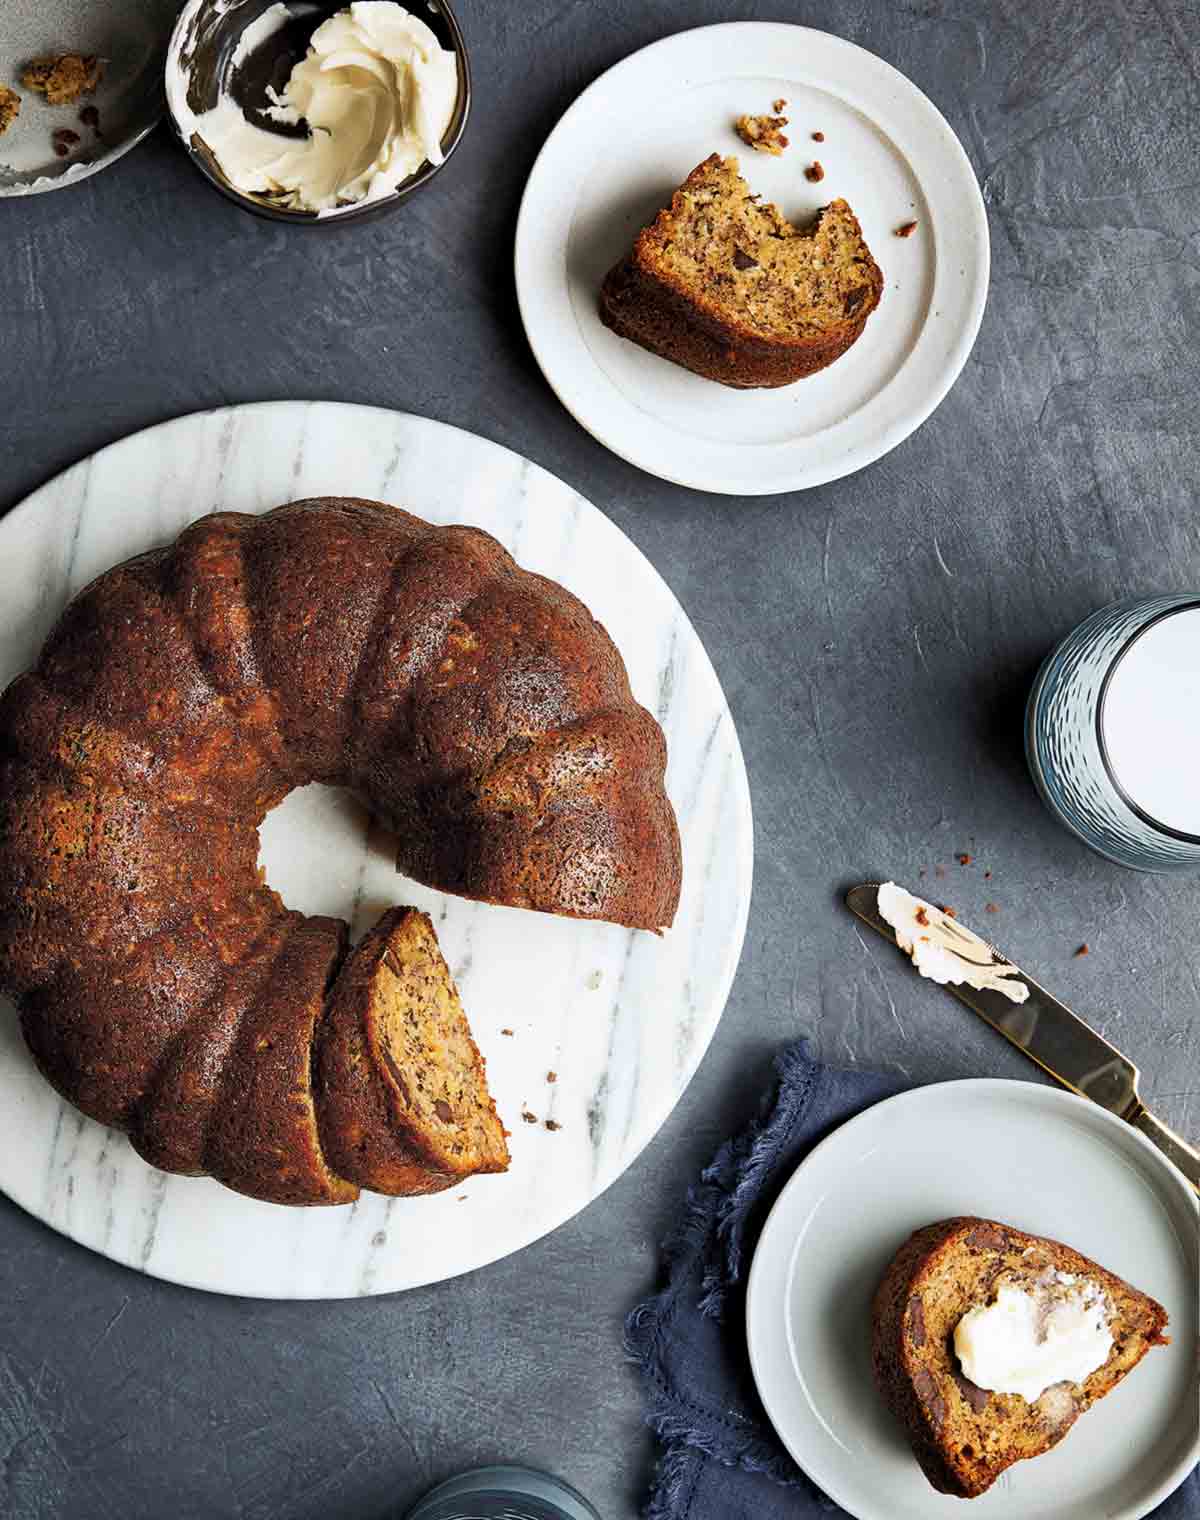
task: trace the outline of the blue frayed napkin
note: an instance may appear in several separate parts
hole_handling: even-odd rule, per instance
[[[780,1444],[759,1401],[752,1381],[745,1341],[744,1286],[754,1247],[770,1207],[806,1153],[838,1124],[906,1085],[894,1077],[826,1068],[810,1059],[802,1042],[785,1048],[775,1062],[778,1087],[745,1133],[724,1145],[689,1194],[685,1220],[664,1248],[664,1287],[630,1314],[626,1328],[628,1354],[643,1372],[648,1420],[662,1442],[661,1458],[645,1512],[646,1520],[796,1520],[844,1513],[802,1474]],[[1195,1472],[1156,1513],[1158,1520],[1200,1520],[1200,1472]]]

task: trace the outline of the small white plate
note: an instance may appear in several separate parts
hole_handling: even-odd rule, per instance
[[[516,281],[522,315],[531,346],[551,386],[575,418],[608,448],[653,474],[683,485],[730,494],[768,494],[814,486],[860,469],[895,447],[928,417],[955,381],[975,341],[986,298],[989,256],[986,216],[975,176],[956,135],[927,97],[890,65],[852,43],[810,28],[774,23],[732,23],[685,32],[643,49],[608,71],[579,97],[554,129],[533,168],[523,200],[516,236]],[[737,155],[749,183],[799,221],[840,195],[851,202],[885,278],[884,298],[852,350],[818,375],[776,390],[738,391],[704,380],[615,336],[598,320],[597,295],[603,277],[692,168],[712,152]],[[786,98],[791,147],[777,159],[741,144],[731,126],[737,115],[769,112],[775,98]],[[810,185],[802,172],[816,158],[826,171],[824,181]],[[900,240],[894,230],[916,219],[916,234]]]
[[[870,1300],[891,1256],[912,1230],[943,1218],[972,1213],[1065,1241],[1159,1300],[1169,1312],[1171,1345],[1154,1351],[1111,1394],[1082,1416],[1060,1446],[1036,1460],[1017,1463],[971,1506],[971,1514],[1009,1520],[1137,1520],[1163,1501],[1200,1459],[1196,1354],[1199,1289],[1196,1201],[1186,1184],[1145,1138],[1098,1106],[1060,1090],[1023,1082],[975,1079],[920,1088],[881,1103],[844,1125],[811,1153],[779,1196],[758,1243],[748,1286],[747,1327],[751,1364],[762,1401],[786,1448],[814,1481],[857,1520],[927,1520],[963,1514],[962,1502],[932,1490],[873,1387],[870,1359]]]

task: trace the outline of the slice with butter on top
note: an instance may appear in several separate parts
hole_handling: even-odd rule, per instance
[[[983,1493],[1015,1462],[1039,1456],[1064,1438],[1080,1415],[1117,1385],[1152,1348],[1165,1344],[1166,1311],[1155,1300],[1067,1245],[992,1220],[966,1216],[940,1220],[913,1233],[894,1256],[875,1294],[872,1325],[874,1376],[883,1401],[905,1428],[913,1453],[934,1489],[968,1499]]]

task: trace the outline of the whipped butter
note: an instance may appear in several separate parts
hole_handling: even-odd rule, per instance
[[[1050,1387],[1065,1382],[1080,1384],[1107,1361],[1113,1344],[1107,1300],[1098,1284],[1054,1271],[1027,1285],[1002,1281],[993,1303],[968,1310],[954,1330],[954,1348],[965,1376],[982,1389],[1018,1395],[1032,1404]]]
[[[920,974],[940,984],[968,985],[978,990],[996,990],[1017,1004],[1027,1001],[1029,988],[1020,978],[1019,969],[997,956],[987,942],[934,906],[890,882],[878,887],[877,905],[880,916],[894,929],[899,947],[909,954]]]
[[[459,89],[455,54],[442,48],[430,27],[392,0],[357,0],[314,30],[306,57],[295,65],[281,93],[268,89],[267,115],[282,124],[307,126],[307,136],[278,135],[250,121],[228,93],[228,76],[292,18],[284,4],[273,4],[241,37],[215,108],[196,114],[187,103],[188,76],[182,68],[168,70],[167,86],[173,112],[184,137],[198,136],[209,147],[231,185],[244,193],[268,196],[279,206],[327,215],[390,195],[425,162],[442,162],[441,141],[453,114]]]

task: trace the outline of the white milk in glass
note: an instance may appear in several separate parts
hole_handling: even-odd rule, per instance
[[[1200,607],[1189,607],[1160,618],[1135,638],[1117,661],[1109,676],[1100,713],[1100,730],[1111,774],[1126,798],[1151,822],[1174,833],[1200,837]]]

